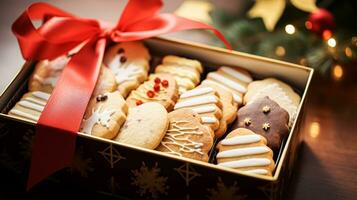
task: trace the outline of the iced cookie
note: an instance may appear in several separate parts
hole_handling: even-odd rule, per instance
[[[131,42],[125,42],[117,44],[108,49],[104,57],[104,64],[114,73],[116,82],[118,86],[118,89],[124,98],[128,96],[131,91],[137,88],[140,84],[146,80],[148,76],[150,55],[148,50],[142,42],[136,41]]]
[[[256,100],[252,103],[246,105],[238,110],[238,118],[234,125],[235,129],[240,127],[249,129],[256,133],[261,135],[265,137],[268,142],[268,146],[275,151],[279,150],[281,143],[284,138],[288,136],[289,130],[288,124],[289,120],[289,114],[275,102],[268,97],[264,97]]]
[[[284,108],[288,112],[290,117],[289,120],[289,126],[291,126],[296,118],[296,114],[300,101],[300,97],[290,86],[283,82],[274,78],[268,78],[263,80],[251,82],[248,87],[248,91],[244,97],[244,103],[247,104],[251,103],[260,98],[267,96],[272,100],[278,103],[280,107]]]
[[[233,122],[236,118],[236,114],[238,107],[236,103],[234,101],[233,96],[231,92],[215,82],[210,80],[204,80],[199,87],[210,87],[214,89],[217,93],[222,104],[222,117],[219,122],[219,127],[216,131],[215,129],[215,134],[216,138],[223,136],[227,129],[227,125]]]
[[[93,92],[92,97],[95,97],[101,94],[103,94],[115,91],[117,86],[114,75],[108,68],[103,65],[101,66],[101,70],[95,87]]]
[[[213,130],[217,130],[220,125],[220,120],[222,117],[222,105],[219,99],[217,92],[213,88],[206,86],[202,86],[182,93],[178,101],[175,105],[174,110],[177,110],[185,108],[191,108],[194,112],[198,113],[201,118],[203,124],[209,127]]]
[[[243,94],[246,93],[248,84],[252,81],[252,78],[250,74],[246,71],[242,69],[235,67],[220,67],[217,71],[208,73],[207,78],[205,79],[213,81],[219,84],[225,88],[231,91],[233,95],[234,100],[239,106],[243,101]]]
[[[203,68],[200,62],[196,60],[189,59],[181,57],[169,55],[164,57],[161,65],[157,66],[155,70],[155,73],[166,73],[170,74],[175,77],[176,81],[179,86],[179,92],[180,94],[186,91],[194,88],[200,81],[201,73],[203,72]]]
[[[127,116],[128,108],[124,99],[121,94],[117,91],[114,92],[101,94],[95,97],[93,97],[89,103],[81,125],[80,132],[108,139],[114,138],[125,121]]]
[[[148,102],[150,103],[145,103],[139,106],[130,108],[129,111],[128,116],[126,121],[120,130],[118,135],[115,139],[116,141],[141,147],[151,149],[155,149],[159,145],[167,130],[169,123],[168,115],[166,110],[161,104],[154,102]]]
[[[206,162],[208,161],[208,153],[211,148],[213,144],[213,134],[212,130],[202,124],[199,115],[190,109],[179,109],[181,110],[176,110],[169,113],[169,127],[167,131],[165,136],[156,150],[168,153],[168,154],[200,160]]]
[[[149,76],[149,80],[140,85],[137,89],[132,91],[126,100],[129,106],[130,107],[134,107],[147,102],[156,102],[162,104],[166,108],[168,112],[172,110],[178,98],[178,87],[175,80],[171,75],[167,74],[154,74]]]
[[[219,142],[217,146],[219,151],[216,156],[218,165],[231,168],[250,173],[257,174],[272,176],[272,172],[275,168],[275,164],[273,159],[273,153],[271,149],[266,146],[267,142],[263,136],[256,134],[250,130],[243,128],[238,128],[229,133],[226,138]]]
[[[19,117],[18,118],[30,121],[36,124],[50,96],[50,94],[39,91],[35,91],[33,92],[29,92],[23,95],[23,96],[19,102],[17,102],[15,106],[10,110],[8,114],[11,116]]]

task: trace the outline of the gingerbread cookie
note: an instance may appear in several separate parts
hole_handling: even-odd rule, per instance
[[[117,91],[114,92],[101,94],[91,99],[89,103],[81,125],[80,132],[108,139],[114,138],[117,134],[120,128],[125,121],[127,116],[128,108],[124,99],[121,94]]]
[[[213,88],[206,86],[202,86],[182,93],[178,101],[175,105],[174,109],[176,110],[184,108],[189,108],[198,113],[201,118],[203,124],[209,127],[213,130],[217,130],[220,125],[220,120],[222,117],[222,105],[219,99],[217,92]]]
[[[126,100],[129,106],[130,107],[134,107],[143,103],[148,102],[156,102],[162,104],[169,112],[173,109],[176,102],[178,98],[178,87],[175,80],[171,75],[167,74],[154,74],[149,76],[149,80],[145,82],[136,89],[132,91]]]
[[[248,72],[242,69],[235,67],[220,67],[217,71],[208,73],[206,80],[207,79],[213,81],[219,84],[225,88],[231,91],[233,95],[234,100],[239,106],[243,101],[242,96],[245,92],[246,94],[248,84],[252,81],[252,78]]]
[[[274,101],[268,97],[264,97],[256,100],[252,103],[246,105],[238,110],[238,120],[235,122],[234,127],[237,128],[241,127],[249,129],[256,133],[261,135],[265,137],[268,142],[268,146],[275,151],[279,150],[282,141],[289,133],[289,128],[288,124],[289,120],[289,114]]]
[[[222,104],[222,117],[219,122],[219,127],[216,131],[215,129],[215,134],[216,138],[223,136],[227,129],[227,125],[233,122],[236,118],[236,114],[238,107],[236,103],[234,101],[233,96],[231,92],[215,82],[210,80],[204,80],[199,87],[210,87],[214,89],[218,92],[217,93]]]
[[[267,96],[272,100],[278,103],[280,107],[284,108],[288,112],[290,117],[289,120],[289,126],[292,126],[293,122],[295,121],[297,109],[299,105],[300,101],[300,97],[290,86],[283,82],[274,78],[268,78],[263,80],[251,82],[248,87],[248,91],[244,97],[244,103],[247,104],[251,103],[260,98]]]
[[[137,88],[140,84],[146,80],[148,76],[150,55],[148,50],[142,42],[136,41],[131,42],[125,42],[117,44],[108,49],[105,54],[103,62],[115,75],[116,82],[118,86],[118,89],[123,96],[127,97],[131,91]]]
[[[200,160],[206,162],[208,161],[208,154],[213,144],[213,134],[212,130],[202,124],[199,115],[190,109],[179,109],[181,110],[176,110],[169,113],[169,127],[167,131],[165,136],[156,150],[168,153],[168,154]]]
[[[200,62],[196,60],[189,59],[181,57],[169,55],[164,57],[161,65],[157,66],[155,70],[155,73],[166,73],[170,74],[175,77],[176,82],[179,86],[179,92],[180,94],[186,91],[194,88],[200,81],[201,73],[203,72],[203,68]]]
[[[219,142],[217,146],[219,151],[216,156],[218,165],[231,168],[250,173],[272,176],[272,172],[275,168],[275,164],[273,159],[273,153],[271,149],[266,146],[267,142],[263,136],[256,134],[250,130],[243,128],[238,128],[229,133],[226,138]]]
[[[155,149],[160,143],[165,134],[169,124],[168,115],[166,110],[161,104],[154,102],[148,102],[150,103],[145,103],[139,106],[130,108],[127,119],[125,123],[120,130],[118,135],[115,139],[116,141],[141,147],[151,149]]]
[[[39,91],[35,91],[33,92],[29,92],[23,95],[23,96],[19,102],[17,102],[15,106],[10,110],[8,114],[11,116],[14,116],[18,118],[30,121],[36,124],[50,96],[50,94]]]

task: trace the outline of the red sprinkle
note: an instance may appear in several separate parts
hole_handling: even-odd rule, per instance
[[[153,88],[155,92],[159,92],[160,90],[160,84],[155,84]]]
[[[154,80],[154,81],[156,84],[160,84],[161,83],[161,79],[158,77],[157,76]]]
[[[155,94],[154,91],[150,90],[148,92],[147,90],[147,95],[149,98],[153,98]]]
[[[169,82],[167,80],[163,80],[161,84],[162,84],[163,87],[167,88],[169,86]]]
[[[137,100],[136,103],[136,105],[140,105],[144,103],[140,100]]]

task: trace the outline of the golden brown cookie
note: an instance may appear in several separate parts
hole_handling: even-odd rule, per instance
[[[247,104],[251,103],[260,98],[267,96],[272,100],[278,103],[280,107],[284,108],[288,112],[290,117],[289,120],[289,126],[292,126],[293,122],[295,121],[297,109],[299,105],[300,101],[300,97],[290,86],[283,82],[274,78],[268,78],[263,80],[251,82],[248,87],[248,91],[244,97],[244,103]]]
[[[181,110],[176,110],[169,113],[169,127],[164,138],[159,146],[156,150],[168,153],[168,154],[200,160],[206,162],[208,161],[208,154],[213,144],[213,131],[209,128],[205,126],[201,123],[201,119],[198,114],[190,109],[179,109]]]
[[[137,89],[132,91],[126,100],[129,106],[130,107],[134,107],[143,103],[150,102],[156,102],[161,104],[165,107],[168,112],[172,110],[178,98],[178,87],[175,80],[171,75],[167,74],[153,74],[149,76],[149,80],[140,85]]]
[[[219,84],[232,92],[233,96],[235,102],[239,105],[243,102],[242,96],[245,92],[246,94],[248,84],[252,81],[252,77],[251,76],[247,71],[237,67],[227,67],[223,66],[225,67],[220,67],[217,71],[208,73],[207,78],[205,79],[213,81]]]
[[[207,126],[211,128],[213,131],[218,129],[220,125],[220,120],[222,117],[222,105],[218,96],[218,93],[213,88],[206,86],[202,86],[182,93],[178,101],[175,105],[174,109],[177,110],[185,108],[191,108],[194,112],[198,113],[201,118],[202,123]]]
[[[139,106],[130,108],[129,113],[127,119],[125,123],[120,130],[118,135],[115,139],[115,141],[145,148],[151,149],[155,149],[160,143],[165,134],[169,124],[168,115],[166,110],[161,104],[154,102],[148,102],[150,103],[145,103]]]
[[[201,73],[203,72],[203,68],[200,62],[196,60],[189,59],[181,57],[169,55],[164,57],[161,65],[157,66],[155,70],[155,73],[166,73],[170,74],[174,77],[176,81],[179,86],[179,92],[180,94],[186,91],[194,88],[200,81]]]
[[[289,117],[288,113],[275,102],[268,97],[264,97],[256,100],[252,103],[246,105],[238,110],[238,118],[234,125],[235,129],[240,127],[249,129],[256,133],[261,135],[265,137],[268,142],[268,146],[275,151],[279,150],[281,143],[284,138],[288,136],[289,132],[288,121],[289,123]]]
[[[146,80],[148,76],[150,55],[148,50],[142,42],[136,41],[131,42],[125,42],[116,44],[111,47],[106,51],[103,62],[110,70],[114,73],[118,89],[123,96],[127,97],[131,91],[137,88],[140,84]]]
[[[126,119],[128,108],[124,99],[121,94],[117,91],[114,92],[102,94],[92,98],[88,105],[84,118],[81,125],[80,132],[104,138],[109,139],[116,137],[121,126],[122,126]]]
[[[237,103],[235,103],[233,97],[232,92],[226,89],[220,85],[213,81],[209,80],[204,80],[199,87],[210,87],[214,89],[215,89],[222,104],[222,117],[220,120],[219,124],[220,124],[218,129],[216,131],[215,129],[215,134],[216,138],[223,136],[227,129],[227,125],[233,122],[236,118],[236,114],[238,107]]]
[[[272,176],[272,172],[275,168],[275,164],[273,159],[273,153],[271,149],[266,146],[267,141],[263,136],[256,134],[250,130],[243,128],[238,128],[229,133],[226,138],[219,142],[217,146],[219,151],[216,156],[218,165],[231,168],[250,173]]]
[[[101,94],[110,93],[108,92],[113,92],[116,90],[117,84],[116,84],[114,75],[108,68],[103,65],[101,66],[101,70],[95,87],[93,92],[92,97],[95,97]]]

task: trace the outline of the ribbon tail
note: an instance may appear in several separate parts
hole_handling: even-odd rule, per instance
[[[106,39],[94,39],[88,42],[69,62],[65,68],[40,117],[37,126],[33,149],[27,189],[29,189],[50,175],[59,170],[70,165],[74,155],[77,132],[79,128],[88,103],[96,84],[99,74],[106,43]]]

